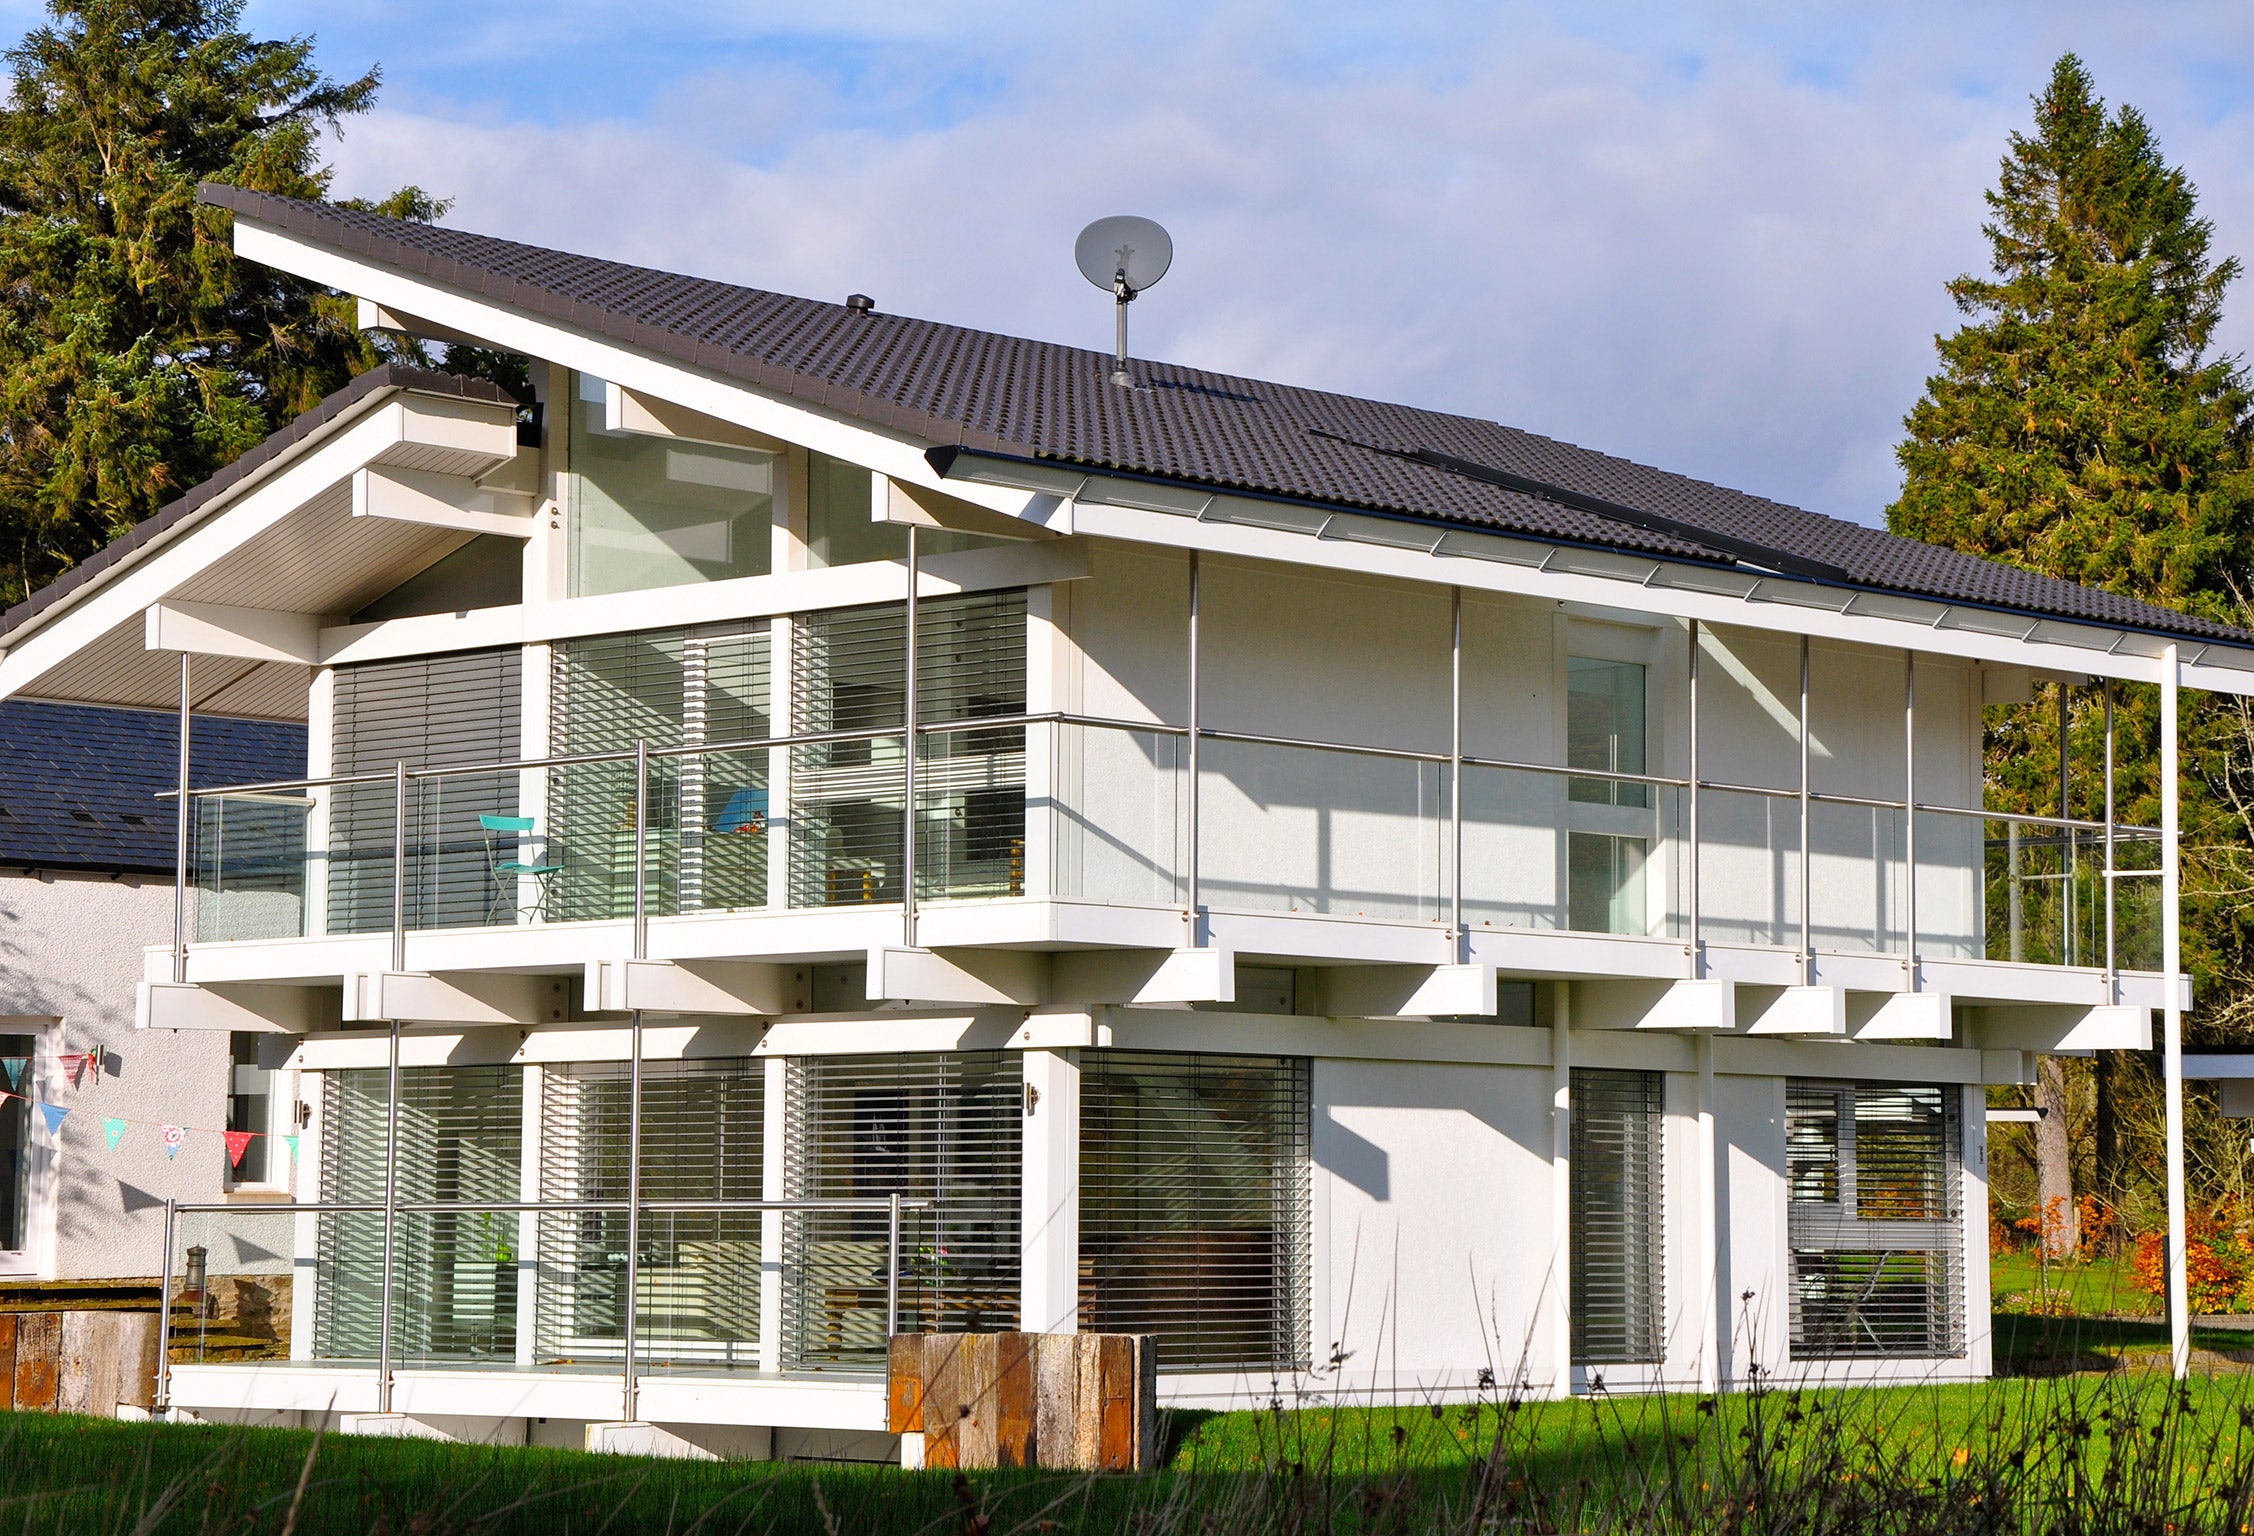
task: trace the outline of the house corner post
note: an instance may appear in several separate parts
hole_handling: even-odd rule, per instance
[[[1024,1092],[1021,1195],[1022,1267],[1022,1327],[1029,1333],[1072,1333],[1077,1331],[1080,1221],[1079,1155],[1081,1067],[1077,1050],[1028,1050],[1023,1053]]]
[[[172,982],[179,984],[187,981],[188,943],[188,902],[189,844],[192,827],[190,793],[191,735],[192,731],[191,654],[185,651],[180,653],[175,828],[176,833],[172,968]]]
[[[1561,980],[1553,984],[1551,1030],[1552,1165],[1551,1351],[1554,1359],[1553,1395],[1559,1398],[1571,1397],[1572,1389],[1571,1050],[1571,981]]]

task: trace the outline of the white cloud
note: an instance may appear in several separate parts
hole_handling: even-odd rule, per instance
[[[983,52],[956,12],[920,12],[911,37],[887,31],[882,7],[840,13],[838,33],[877,48],[851,76],[786,51],[757,67],[719,48],[633,119],[540,123],[398,94],[339,145],[340,193],[376,193],[410,179],[459,200],[449,223],[495,234],[822,297],[866,290],[893,311],[1105,346],[1109,307],[1072,269],[1069,242],[1088,217],[1125,210],[1158,216],[1177,236],[1175,271],[1135,309],[1136,350],[1146,356],[1484,415],[1846,516],[1874,520],[1896,484],[1890,447],[1932,361],[1931,334],[1954,323],[1941,283],[1983,260],[1979,195],[2063,38],[2038,28],[2010,39],[1934,8],[1814,47],[1764,38],[1794,13],[1743,11],[1712,37],[1582,35],[1533,4],[1362,35],[1259,4],[1219,5],[1124,28],[1114,13],[976,24],[1009,41]],[[2090,56],[2109,94],[2148,103],[2171,156],[2190,164],[2225,238],[2254,237],[2254,161],[2228,81],[2204,110],[2162,90],[2190,67],[2111,18],[2090,26],[2125,62]]]

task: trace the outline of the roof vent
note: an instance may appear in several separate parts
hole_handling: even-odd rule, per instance
[[[865,316],[874,313],[874,300],[870,295],[854,293],[847,296],[845,307],[854,314]]]

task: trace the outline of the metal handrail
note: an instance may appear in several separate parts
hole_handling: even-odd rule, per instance
[[[173,1287],[173,1252],[179,1216],[195,1214],[232,1214],[256,1219],[269,1216],[315,1214],[544,1214],[611,1213],[629,1210],[625,1200],[553,1201],[295,1201],[258,1203],[165,1201],[160,1286],[158,1361],[150,1416],[163,1420],[170,1412],[170,1328]],[[886,1338],[896,1334],[899,1314],[900,1218],[905,1213],[937,1208],[938,1200],[892,1195],[884,1198],[647,1200],[636,1203],[642,1211],[689,1213],[738,1213],[818,1211],[884,1213],[888,1216]],[[630,1331],[622,1346],[630,1359],[636,1348]],[[389,1362],[388,1313],[381,1355]]]

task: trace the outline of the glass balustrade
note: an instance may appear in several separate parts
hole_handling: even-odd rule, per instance
[[[1904,955],[1918,955],[2103,969],[2110,962],[2122,970],[2152,970],[2159,954],[2159,842],[2151,829],[2116,828],[2110,876],[2102,827],[1980,810],[1919,807],[1913,840],[1901,805],[1815,795],[1805,809],[1796,790],[1704,785],[1698,792],[1699,849],[1691,858],[1689,787],[1645,776],[1471,761],[1463,768],[1461,901],[1467,927],[1685,938],[1696,869],[1700,938],[1709,943],[1799,950],[1804,940],[1818,953]],[[1189,898],[1189,741],[1179,730],[1079,721],[960,722],[917,736],[915,871],[919,903],[1045,896],[1125,906],[1177,907]],[[1196,870],[1200,905],[1215,911],[1294,913],[1423,924],[1447,923],[1457,887],[1450,763],[1434,757],[1208,734],[1199,743]],[[905,738],[875,734],[651,756],[640,855],[649,916],[899,904],[904,873]],[[421,772],[408,780],[402,917],[410,930],[624,919],[634,911],[636,770],[632,760]],[[392,924],[395,784],[387,779],[308,788],[200,793],[193,802],[191,922],[198,943],[387,932]]]

